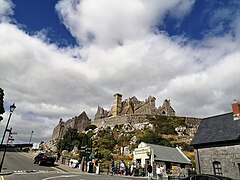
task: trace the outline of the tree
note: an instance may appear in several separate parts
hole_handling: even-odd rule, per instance
[[[97,135],[93,139],[93,146],[94,150],[96,153],[96,158],[108,160],[111,159],[111,154],[113,150],[115,145],[116,145],[116,141],[110,128],[105,128],[107,129],[100,130]]]
[[[4,99],[3,101],[4,97],[4,93],[3,89],[0,88],[0,121],[4,119],[3,118],[1,115],[2,114],[5,112],[4,107]]]
[[[148,129],[150,130],[146,130],[142,136],[140,136],[137,138],[139,142],[143,142],[151,144],[155,144],[167,146],[172,146],[170,142],[166,139],[162,137],[159,133],[156,133],[155,131]]]
[[[85,131],[87,131],[91,129],[92,130],[96,129],[98,127],[95,125],[92,124],[88,125],[85,129]]]
[[[57,144],[57,146],[58,150],[63,151],[61,150],[66,150],[71,151],[75,146],[79,148],[81,145],[83,137],[78,133],[76,129],[69,128],[65,135],[64,134],[63,139],[60,140]]]
[[[159,132],[163,134],[171,134],[175,135],[178,133],[175,130],[176,127],[182,126],[186,126],[185,121],[186,120],[182,117],[170,116],[159,115],[153,116],[148,115],[147,118],[154,126],[157,132]]]

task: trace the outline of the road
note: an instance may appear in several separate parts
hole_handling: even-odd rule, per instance
[[[106,174],[99,175],[93,174],[79,173],[65,172],[58,168],[58,166],[51,167],[45,166],[40,166],[36,164],[34,164],[32,159],[21,154],[16,152],[7,152],[5,158],[3,166],[2,172],[14,172],[11,174],[2,176],[0,179],[9,180],[50,180],[54,179],[55,180],[62,180],[66,179],[67,180],[128,180],[130,179],[139,180],[148,179],[146,178],[141,178],[114,176],[104,175]],[[2,158],[2,152],[0,152],[0,158]]]

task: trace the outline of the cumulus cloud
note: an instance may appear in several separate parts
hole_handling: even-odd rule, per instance
[[[0,0],[0,22],[8,21],[10,20],[9,16],[12,15],[13,15],[13,7],[14,7],[12,2],[7,0]]]
[[[153,0],[147,1],[144,0],[120,1],[102,0],[100,4],[97,0],[86,0],[82,1],[76,0],[62,0],[56,5],[56,9],[64,23],[74,37],[81,43],[93,42],[99,46],[106,47],[111,47],[116,45],[119,43],[125,43],[125,41],[131,41],[138,40],[152,32],[155,25],[162,22],[161,21],[169,10],[174,9],[178,13],[177,16],[181,17],[186,14],[186,11],[191,8],[193,0],[181,1],[183,0],[174,1],[176,0],[164,1]]]
[[[220,37],[207,36],[204,40],[196,42],[187,40],[183,37],[171,37],[164,32],[154,31],[155,27],[162,23],[165,16],[170,13],[179,20],[185,17],[191,10],[194,1],[176,0],[162,2],[157,0],[148,1],[142,0],[123,1],[102,0],[100,4],[95,0],[60,0],[56,6],[56,10],[61,20],[78,42],[80,46],[61,48],[48,42],[46,38],[38,35],[30,35],[23,31],[18,26],[5,21],[0,24],[0,74],[1,87],[5,90],[5,103],[15,102],[17,106],[11,125],[19,132],[18,138],[26,141],[33,129],[37,140],[50,138],[53,127],[57,125],[59,118],[65,120],[78,115],[84,110],[92,119],[99,104],[108,110],[112,104],[113,94],[117,92],[122,93],[124,98],[135,96],[142,101],[150,95],[157,97],[157,104],[161,105],[164,99],[170,99],[178,115],[201,117],[231,111],[230,106],[231,101],[239,96],[240,85],[237,81],[240,74],[238,69],[239,65],[239,43],[231,33]],[[0,13],[0,19],[6,17],[6,13]],[[236,29],[240,27],[238,22],[234,21]],[[8,9],[10,13],[12,5],[8,3]]]

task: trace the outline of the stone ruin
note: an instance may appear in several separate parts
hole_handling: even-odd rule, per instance
[[[163,103],[163,105],[158,107],[158,109],[155,105],[155,102],[156,98],[152,96],[150,96],[144,101],[140,101],[134,96],[123,101],[122,100],[122,95],[118,93],[117,92],[114,96],[113,106],[111,107],[110,111],[105,110],[100,106],[99,105],[95,116],[95,120],[101,119],[109,117],[113,117],[125,115],[135,115],[133,114],[141,115],[139,114],[146,115],[146,114],[153,115],[164,115],[175,116],[175,112],[173,108],[171,107],[170,100],[166,99]]]
[[[134,96],[130,98],[128,98],[123,101],[122,100],[122,95],[118,93],[117,92],[114,96],[113,104],[110,110],[108,111],[103,108],[104,107],[98,106],[98,107],[94,120],[90,123],[100,127],[108,126],[112,127],[118,124],[128,124],[128,123],[132,125],[138,124],[142,124],[147,123],[147,121],[145,117],[147,115],[160,115],[175,116],[175,111],[172,107],[169,100],[166,99],[163,103],[162,106],[157,107],[155,106],[155,102],[156,98],[152,96],[150,96],[144,101],[140,101]]]

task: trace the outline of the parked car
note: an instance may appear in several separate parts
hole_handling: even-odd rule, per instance
[[[49,153],[39,153],[34,159],[34,163],[41,165],[54,165],[55,159],[56,161],[55,157],[54,157]]]
[[[199,175],[190,176],[188,177],[181,180],[233,180],[233,179],[226,177],[215,175],[201,174]]]

